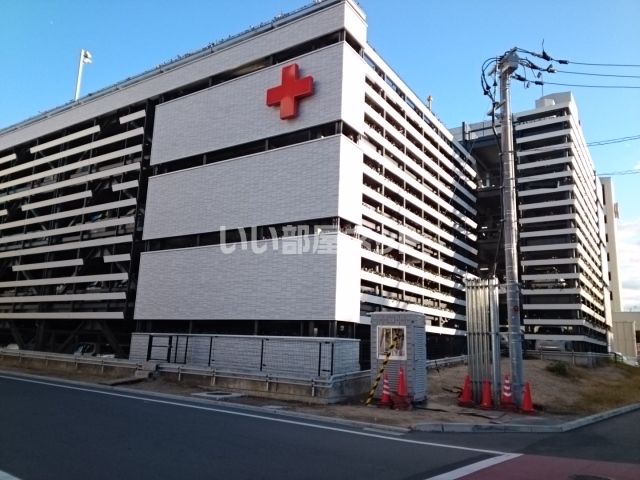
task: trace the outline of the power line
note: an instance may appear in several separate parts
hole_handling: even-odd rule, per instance
[[[606,176],[623,175],[640,174],[640,169],[634,169],[632,170],[618,171],[602,173],[597,173],[597,176]]]
[[[602,63],[593,63],[583,62],[569,61],[565,61],[570,64],[590,66],[597,66],[612,67],[635,68],[640,68],[640,64],[624,64]],[[559,61],[560,64],[563,61]]]
[[[640,135],[633,135],[635,136],[630,136],[611,139],[591,142],[587,143],[587,146],[593,147],[594,146],[601,146],[606,145],[626,142],[640,139]]]
[[[542,53],[539,53],[524,49],[520,48],[517,48],[518,51],[537,57],[549,62],[556,62],[559,64],[568,64],[590,66],[610,67],[629,68],[640,68],[640,64],[629,64],[607,63],[586,62],[582,62],[574,61],[563,59],[556,59],[552,57],[545,51],[543,46]]]
[[[574,87],[593,88],[616,89],[640,89],[640,85],[636,86],[622,85],[601,85],[579,84],[573,84],[554,82],[550,82],[539,80],[529,80],[519,75],[513,75],[512,78],[524,82],[528,82],[537,85],[552,85]]]
[[[577,75],[594,76],[602,77],[625,78],[631,78],[640,79],[640,75],[630,75],[610,74],[598,73],[582,72],[562,70],[555,70],[554,68],[555,72],[548,71],[551,73],[556,73],[554,72],[560,73]]]

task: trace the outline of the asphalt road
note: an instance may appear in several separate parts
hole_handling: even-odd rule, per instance
[[[638,464],[640,469],[640,409],[636,411],[618,416],[571,431],[563,433],[544,433],[540,434],[520,433],[475,433],[462,435],[454,433],[425,433],[416,436],[425,441],[434,441],[461,446],[479,447],[506,452],[514,452],[533,455],[545,455],[564,458],[571,458],[596,461],[614,462]],[[640,474],[636,480],[640,480]]]
[[[56,381],[28,379],[13,375],[0,375],[0,470],[24,480],[37,479],[53,480],[58,479],[305,479],[425,479],[448,470],[498,455],[476,449],[441,447],[405,435],[401,436],[318,423],[196,403],[90,387],[73,386]]]
[[[324,423],[162,396],[157,396],[0,373],[0,480],[9,479],[3,472],[21,480],[42,479],[322,479],[455,479],[566,479],[577,473],[598,473],[617,480],[640,480],[640,411],[562,434],[451,434],[414,432],[402,435],[368,429],[344,427],[333,423]]]

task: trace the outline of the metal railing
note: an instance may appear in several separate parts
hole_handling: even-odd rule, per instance
[[[207,340],[206,352],[203,354],[201,343],[196,346],[198,340],[194,340],[190,334],[154,334],[149,336],[146,355],[146,361],[151,361],[171,364],[188,365],[193,368],[208,367],[216,367],[220,360],[215,359],[216,343],[216,337],[225,337],[212,335]],[[335,372],[336,346],[333,341],[318,341],[316,353],[305,351],[304,359],[315,365],[313,373],[320,377],[333,377]],[[274,342],[268,338],[247,337],[252,341],[259,341],[259,355],[255,355],[254,361],[252,354],[244,357],[245,364],[240,368],[244,370],[248,369],[257,372],[278,371],[278,374],[289,374],[285,371],[292,369],[268,356],[269,342]],[[198,348],[198,360],[194,361],[194,348]],[[289,358],[287,364],[295,359]],[[311,369],[306,370],[311,374]],[[291,373],[295,375],[293,369]]]
[[[189,335],[169,335],[154,335],[149,337],[146,360],[151,361],[182,364],[187,364],[187,355],[189,344]],[[182,351],[182,355],[178,359],[178,354],[181,348],[181,339],[185,342]],[[211,348],[210,346],[209,366],[211,362]],[[162,342],[166,340],[166,344]],[[174,344],[175,337],[175,346]]]

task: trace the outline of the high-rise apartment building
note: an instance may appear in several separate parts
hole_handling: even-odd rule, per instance
[[[529,346],[567,350],[606,352],[610,346],[611,308],[602,184],[597,176],[582,132],[576,104],[571,93],[556,93],[539,98],[534,109],[514,114],[514,135],[516,150],[517,199],[519,218],[519,248],[523,322]],[[479,261],[481,274],[504,271],[503,263],[500,203],[501,170],[496,140],[490,121],[463,126],[458,133],[478,161],[479,183]]]

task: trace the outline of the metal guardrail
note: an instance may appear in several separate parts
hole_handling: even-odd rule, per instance
[[[567,360],[570,363],[576,364],[581,360],[593,360],[600,359],[605,360],[610,360],[616,363],[621,363],[633,366],[638,366],[638,361],[621,355],[616,353],[575,352],[543,350],[526,350],[525,354],[530,358],[536,358],[552,360],[557,359]]]
[[[461,364],[466,364],[468,360],[468,355],[462,355],[455,357],[447,357],[438,359],[426,360],[426,370],[437,369],[442,367],[446,367],[453,366]]]
[[[559,359],[568,363],[579,363],[580,360],[587,359],[605,359],[610,360],[616,363],[623,363],[632,366],[640,366],[640,358],[636,359],[631,357],[627,357],[614,353],[575,352],[540,350],[527,350],[522,353],[528,358],[535,358],[552,360]],[[427,360],[426,365],[427,370],[437,368],[453,366],[467,363],[468,359],[467,354],[455,357],[447,357],[439,359]]]
[[[224,378],[263,381],[268,384],[271,383],[281,383],[293,385],[314,385],[319,388],[331,388],[334,384],[351,379],[363,377],[369,378],[370,374],[368,370],[344,374],[337,374],[327,378],[286,376],[255,372],[254,373],[244,372],[236,372],[224,370],[220,370],[204,366],[187,365],[183,365],[172,363],[162,363],[157,366],[158,371],[166,373],[173,373],[178,375],[178,380],[182,380],[182,375],[195,375],[211,377],[211,384],[214,385],[217,378]]]
[[[37,359],[44,360],[46,365],[49,361],[53,361],[65,363],[72,363],[76,365],[83,364],[100,366],[103,372],[105,367],[110,367],[129,368],[135,370],[142,368],[142,364],[126,359],[121,359],[105,357],[97,357],[82,355],[66,354],[62,354],[29,350],[17,350],[0,348],[0,357],[12,357],[20,359]]]
[[[369,378],[370,374],[368,370],[344,374],[335,374],[325,378],[310,378],[276,375],[257,372],[253,373],[218,370],[207,366],[186,365],[173,363],[158,363],[155,370],[161,373],[176,373],[180,382],[183,375],[193,375],[212,378],[209,383],[213,386],[218,378],[261,381],[265,383],[265,390],[269,392],[270,384],[277,384],[306,386],[311,388],[311,396],[315,398],[318,389],[329,390],[341,382],[356,379],[363,377]],[[130,368],[135,371],[143,368],[143,364],[126,359],[107,358],[68,354],[63,354],[26,350],[0,349],[0,358],[7,357],[22,359],[37,359],[45,361],[45,365],[50,361],[73,364],[77,367],[82,364],[100,366],[102,372],[107,367],[115,367]]]

